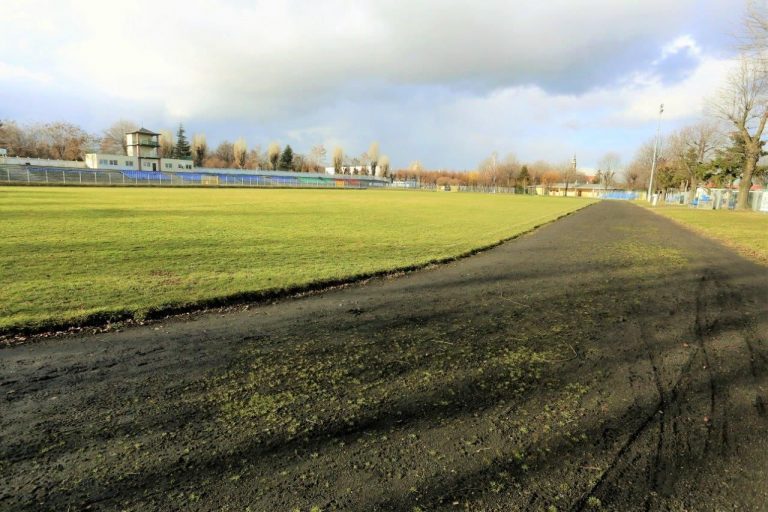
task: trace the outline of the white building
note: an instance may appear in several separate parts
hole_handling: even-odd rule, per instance
[[[343,165],[341,169],[341,174],[357,175],[361,175],[368,176],[372,175],[371,166],[359,166]],[[336,174],[334,167],[325,167],[325,173],[330,175]]]
[[[159,153],[159,134],[143,128],[126,134],[126,141],[127,155],[120,155],[93,153],[86,155],[85,161],[88,168],[99,169],[128,170],[179,172],[194,169],[192,160],[165,158],[160,158]]]

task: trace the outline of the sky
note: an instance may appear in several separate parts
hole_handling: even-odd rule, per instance
[[[397,169],[417,160],[427,169],[471,170],[495,150],[502,157],[512,152],[522,161],[568,162],[575,153],[581,169],[594,169],[605,152],[618,152],[627,164],[640,144],[654,136],[660,103],[666,104],[662,126],[665,133],[701,119],[735,61],[734,38],[745,6],[738,0],[272,0],[131,0],[0,0],[0,118],[26,123],[66,120],[97,134],[118,119],[128,119],[156,131],[184,125],[189,133],[205,133],[210,145],[243,137],[250,147],[266,148],[273,140],[303,153],[319,143],[357,157],[375,140]]]

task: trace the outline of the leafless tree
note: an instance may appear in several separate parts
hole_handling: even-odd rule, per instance
[[[247,145],[244,139],[242,138],[237,139],[233,146],[233,150],[234,164],[238,169],[244,169],[246,166],[248,151]]]
[[[377,176],[385,177],[389,177],[390,167],[390,161],[388,155],[382,155],[379,159],[379,165],[377,171]]]
[[[175,144],[175,140],[174,135],[171,131],[167,130],[160,130],[159,143],[159,153],[162,158],[172,158],[174,153]]]
[[[565,185],[564,194],[567,198],[569,186],[572,182],[576,180],[577,174],[576,162],[575,158],[571,161],[561,164],[561,178]]]
[[[766,67],[768,55],[768,4],[763,0],[749,0],[747,4],[747,8],[743,26],[744,30],[739,37],[739,49],[746,55],[761,62],[762,68]]]
[[[111,154],[127,155],[127,145],[126,134],[138,130],[138,125],[133,121],[121,119],[114,123],[108,128],[104,130],[100,143],[100,151]]]
[[[379,163],[380,155],[379,143],[375,141],[371,143],[367,154],[372,175],[377,175],[377,167]]]
[[[261,151],[260,146],[257,145],[249,151],[247,162],[247,167],[250,169],[262,169],[266,167],[266,159],[264,155]]]
[[[201,167],[205,161],[207,157],[208,148],[205,134],[194,134],[192,138],[192,150],[194,165],[197,167]]]
[[[602,182],[605,189],[612,187],[614,182],[615,177],[619,171],[621,163],[620,155],[614,152],[608,152],[599,160],[598,165]]]
[[[313,172],[322,171],[325,166],[325,160],[327,152],[324,146],[321,144],[312,147],[307,158],[307,161]]]
[[[701,122],[694,125],[687,126],[670,135],[665,143],[667,158],[667,163],[670,169],[680,180],[682,189],[691,190],[695,193],[700,182],[706,178],[707,164],[722,140],[718,126],[711,122]],[[690,194],[690,200],[694,199],[694,194]]]
[[[717,116],[729,122],[740,137],[744,145],[745,158],[739,188],[739,193],[736,208],[741,209],[747,208],[749,191],[752,185],[752,181],[762,149],[761,138],[768,119],[768,76],[764,71],[761,61],[742,54],[739,64],[731,73],[726,84],[712,104],[712,108]]]
[[[232,166],[234,162],[234,146],[230,141],[225,140],[220,143],[217,147],[214,153],[215,158],[218,162],[217,167],[221,167],[228,168]]]
[[[25,148],[26,136],[25,132],[15,121],[5,120],[0,127],[0,147],[6,149],[10,155],[19,156],[33,156],[26,154],[27,149]]]
[[[42,130],[45,142],[51,158],[69,160],[82,160],[91,145],[93,138],[81,128],[70,123],[62,122],[53,122],[45,125]]]
[[[626,168],[624,174],[624,180],[626,185],[632,189],[646,189],[650,178],[650,173],[652,165],[654,152],[655,139],[651,139],[643,143],[637,150],[633,159]]]
[[[339,146],[335,146],[333,153],[333,162],[334,172],[337,174],[341,174],[343,169],[344,161],[344,154],[343,149]]]
[[[272,170],[276,170],[278,166],[281,150],[280,145],[276,142],[272,142],[268,147],[267,153],[267,157],[268,161],[272,168]]]

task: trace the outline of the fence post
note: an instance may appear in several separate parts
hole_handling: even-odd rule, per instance
[[[48,174],[48,170],[46,167],[45,172],[45,179],[47,185],[49,182]]]
[[[108,181],[110,186],[112,185],[111,174],[112,173],[108,174]]]
[[[66,177],[65,172],[66,171],[62,170],[62,176],[63,184],[66,184]]]
[[[27,182],[29,183],[31,182],[30,173],[30,171],[28,167],[27,170]]]
[[[82,184],[82,171],[78,171],[79,175],[79,183]]]
[[[10,171],[7,167],[6,169],[7,175],[7,180],[9,184],[10,182]]]

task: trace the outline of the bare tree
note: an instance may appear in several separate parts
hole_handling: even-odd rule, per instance
[[[564,197],[567,197],[569,185],[576,179],[577,171],[577,164],[575,154],[572,161],[563,163],[561,166],[561,177],[565,185],[564,192]]]
[[[380,154],[379,143],[375,141],[371,143],[367,154],[372,175],[377,175],[377,167],[379,162]]]
[[[667,150],[667,163],[671,172],[679,178],[682,189],[694,191],[690,196],[690,201],[694,199],[696,190],[700,182],[707,179],[709,171],[708,163],[711,159],[721,140],[719,131],[716,125],[710,122],[702,122],[691,126],[687,126],[669,136],[666,144]]]
[[[620,156],[614,152],[608,152],[599,160],[598,165],[602,182],[605,189],[607,189],[613,186],[615,177],[619,171],[621,163]]]
[[[344,160],[344,153],[342,147],[336,146],[333,152],[333,165],[335,174],[341,174]]]
[[[197,167],[202,167],[207,157],[208,148],[205,134],[194,134],[192,138],[192,150],[194,165]]]
[[[377,176],[385,177],[389,177],[390,165],[390,161],[388,156],[382,155],[379,159],[379,165],[377,171]]]
[[[745,54],[760,61],[764,68],[768,57],[768,5],[765,1],[755,0],[748,0],[746,14],[744,20],[744,31],[739,38],[739,49]]]
[[[716,115],[732,124],[736,132],[741,138],[744,145],[745,158],[739,185],[739,194],[736,207],[741,210],[747,208],[749,191],[752,185],[752,179],[762,152],[762,135],[768,120],[768,76],[764,71],[760,61],[743,55],[737,68],[731,73],[725,86],[712,106]]]
[[[93,138],[81,128],[70,123],[63,122],[47,123],[43,128],[43,133],[45,142],[49,149],[49,154],[52,158],[68,160],[82,160]]]
[[[127,145],[126,134],[138,130],[138,125],[133,121],[121,119],[114,123],[108,128],[104,130],[100,143],[100,151],[110,154],[114,154],[127,155]]]
[[[6,120],[8,121],[3,121],[2,126],[0,126],[0,147],[7,149],[10,155],[21,156],[32,156],[26,154],[25,141],[26,135],[24,130],[14,121]]]
[[[268,147],[267,154],[267,158],[273,170],[277,169],[280,157],[281,151],[280,145],[276,142],[272,142]]]
[[[244,139],[242,138],[237,139],[233,146],[233,150],[234,164],[238,169],[244,169],[246,166],[248,151],[247,145]]]
[[[654,151],[655,140],[651,139],[643,143],[637,150],[633,159],[625,169],[624,178],[626,185],[633,189],[646,189],[650,178],[650,170],[652,166]]]
[[[517,176],[520,172],[521,166],[515,154],[509,153],[497,166],[496,170],[497,174],[497,182],[508,188],[513,186]]]
[[[249,151],[247,163],[247,168],[252,169],[263,169],[266,165],[266,160],[264,156],[261,151],[260,146],[257,145]]]
[[[175,140],[174,135],[171,131],[167,130],[160,130],[159,143],[160,147],[159,148],[160,157],[165,158],[173,158],[174,151],[175,147]]]
[[[221,167],[228,168],[232,166],[234,162],[234,145],[226,140],[220,143],[217,147],[214,153],[215,158],[218,162],[216,167]]]
[[[322,171],[325,166],[325,160],[327,152],[324,146],[321,144],[312,147],[307,158],[308,167],[309,166],[313,172]]]

